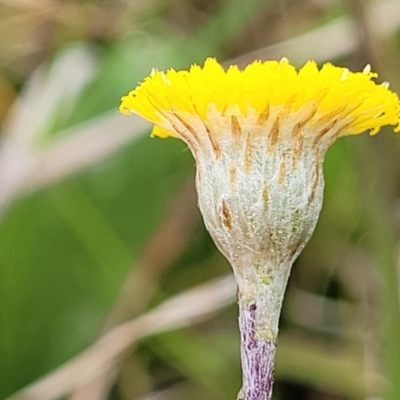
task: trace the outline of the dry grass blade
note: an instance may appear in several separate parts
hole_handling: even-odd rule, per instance
[[[49,69],[44,65],[38,68],[30,78],[18,100],[11,111],[6,124],[6,136],[11,137],[22,143],[34,145],[34,140],[38,138],[46,127],[56,114],[61,105],[63,110],[72,108],[82,91],[93,78],[96,72],[96,59],[89,46],[82,45],[63,51],[57,58]]]
[[[180,294],[165,302],[146,314],[132,321],[119,325],[101,338],[88,349],[46,377],[8,398],[8,400],[49,400],[56,399],[71,392],[75,388],[80,386],[109,370],[120,358],[127,349],[135,342],[147,336],[166,331],[181,328],[201,321],[208,318],[212,314],[234,301],[236,285],[233,276],[229,276],[217,279]]]
[[[80,46],[66,51],[60,56],[48,72],[42,67],[35,72],[9,114],[0,149],[0,211],[3,212],[16,196],[39,188],[76,171],[112,152],[132,137],[135,125],[112,113],[60,134],[62,139],[46,147],[38,145],[38,139],[52,119],[61,104],[64,111],[73,105],[83,89],[92,78],[95,68],[95,60],[88,47]],[[141,120],[136,126],[140,132],[147,126]],[[71,75],[70,70],[78,71]]]
[[[65,134],[65,138],[57,142],[46,150],[36,150],[31,146],[16,141],[12,138],[5,138],[0,151],[0,215],[16,196],[28,193],[65,178],[93,164],[110,155],[125,144],[138,137],[150,125],[137,117],[126,118],[115,113],[111,113],[86,122],[79,127],[75,127]]]
[[[65,134],[65,139],[61,140],[42,153],[40,159],[32,169],[29,177],[21,189],[25,192],[29,192],[58,181],[75,173],[103,159],[117,150],[127,143],[136,138],[149,127],[148,123],[138,117],[125,118],[117,113],[111,113],[100,117],[86,123],[79,127],[75,127]]]

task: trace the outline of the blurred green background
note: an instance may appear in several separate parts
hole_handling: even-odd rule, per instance
[[[400,1],[348,0],[85,0],[0,0],[0,400],[44,376],[91,345],[105,332],[184,291],[230,273],[230,267],[216,249],[205,230],[197,210],[194,189],[194,161],[182,141],[149,139],[150,126],[137,118],[117,114],[119,100],[154,68],[184,68],[209,56],[244,66],[255,59],[288,58],[299,67],[310,57],[320,63],[328,61],[354,69],[362,69],[368,62],[398,93],[400,89]],[[294,266],[283,309],[274,394],[275,400],[400,400],[399,232],[400,228],[400,138],[386,128],[376,137],[362,136],[341,138],[327,154],[325,165],[326,190],[323,210],[314,236]],[[234,399],[240,386],[239,341],[233,292],[228,305],[215,304],[215,311],[198,324],[188,322],[187,327],[143,338],[128,350],[112,372],[88,387],[75,388],[64,398],[94,400]]]

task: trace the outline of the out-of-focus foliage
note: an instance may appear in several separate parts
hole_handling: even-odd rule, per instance
[[[133,318],[175,294],[230,272],[227,262],[219,254],[205,230],[196,208],[193,184],[194,161],[181,141],[149,139],[149,128],[133,118],[116,115],[120,98],[153,68],[186,67],[211,55],[222,61],[234,59],[242,65],[253,58],[288,57],[298,64],[308,57],[360,69],[368,62],[397,92],[400,88],[400,16],[398,1],[281,0],[155,0],[115,1],[0,0],[0,396],[1,400],[53,370],[95,341],[101,334],[126,319]],[[398,254],[400,217],[400,139],[387,130],[377,137],[343,138],[330,150],[325,163],[326,192],[323,211],[315,234],[294,267],[284,305],[276,371],[275,400],[356,400],[378,398],[386,393],[385,382],[394,387],[390,399],[400,399],[400,357],[393,344],[400,341],[398,306]],[[127,353],[110,382],[109,395],[87,399],[234,399],[240,386],[239,350],[235,308],[233,304],[202,323],[144,339]],[[115,142],[124,128],[127,133]]]

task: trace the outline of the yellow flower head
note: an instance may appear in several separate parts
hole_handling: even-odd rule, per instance
[[[190,142],[193,117],[200,119],[207,128],[213,123],[216,113],[225,116],[235,116],[245,124],[254,120],[258,126],[269,119],[279,116],[281,120],[291,117],[300,135],[306,123],[315,136],[335,130],[334,137],[356,134],[369,130],[371,134],[377,133],[382,126],[393,125],[396,131],[400,131],[400,104],[398,96],[388,89],[387,83],[377,84],[372,80],[378,76],[367,66],[363,72],[351,72],[345,68],[337,67],[329,63],[325,64],[319,69],[314,61],[310,61],[297,71],[285,58],[280,61],[254,62],[241,71],[237,66],[231,66],[225,71],[215,59],[210,58],[205,61],[203,68],[194,64],[189,71],[176,71],[171,69],[166,72],[154,71],[138,87],[122,98],[120,111],[125,114],[136,113],[155,124],[153,135],[162,137],[175,136]]]
[[[375,74],[367,66],[363,72],[351,72],[347,69],[326,64],[319,69],[312,60],[297,71],[285,58],[280,61],[254,62],[241,71],[236,65],[225,69],[214,59],[208,58],[202,67],[195,65],[187,71],[152,72],[139,86],[122,99],[120,111],[125,114],[136,113],[155,124],[153,135],[164,137],[172,136],[184,139],[196,158],[198,202],[206,226],[220,250],[231,261],[240,291],[250,298],[267,298],[269,293],[283,293],[291,263],[301,251],[313,232],[322,204],[324,182],[322,168],[325,153],[338,137],[357,134],[367,131],[374,135],[382,126],[391,125],[400,131],[400,104],[398,96],[388,89],[388,85],[374,83]],[[268,326],[275,336],[277,329],[277,314],[272,312],[260,318],[259,326]]]
[[[122,99],[120,111],[125,114],[136,113],[155,124],[153,135],[164,137],[172,136],[184,139],[196,158],[196,184],[199,206],[206,226],[217,246],[230,262],[238,285],[239,315],[242,336],[243,387],[237,399],[271,398],[272,365],[278,332],[278,322],[284,293],[293,262],[307,243],[317,223],[323,200],[323,160],[327,149],[340,136],[358,134],[368,130],[374,135],[382,126],[391,125],[400,131],[400,104],[398,96],[389,90],[387,84],[377,84],[372,80],[378,76],[367,67],[360,74],[326,63],[320,70],[312,60],[297,71],[286,59],[280,61],[254,62],[241,71],[236,65],[225,70],[214,58],[206,59],[203,67],[195,65],[188,71],[153,72],[135,89]]]

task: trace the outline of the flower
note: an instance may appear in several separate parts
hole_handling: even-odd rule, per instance
[[[239,318],[242,348],[243,385],[238,400],[271,399],[273,370],[280,311],[291,266],[311,236],[317,222],[322,204],[324,182],[322,168],[325,153],[338,137],[358,134],[368,130],[375,135],[383,125],[393,125],[396,132],[400,130],[400,102],[398,96],[389,90],[387,83],[377,84],[372,80],[378,76],[367,67],[361,73],[328,64],[319,69],[313,61],[308,62],[298,72],[285,58],[280,61],[254,62],[243,70],[233,65],[225,71],[215,59],[209,58],[202,67],[195,65],[187,71],[152,72],[138,87],[122,98],[120,111],[125,114],[136,113],[155,124],[153,135],[161,137],[176,137],[185,141],[196,159],[198,200],[205,224],[219,249],[231,263],[238,285]]]
[[[214,58],[208,58],[202,67],[194,65],[187,71],[176,71],[171,69],[166,72],[153,71],[138,87],[122,98],[120,111],[125,114],[136,113],[155,124],[152,135],[162,137],[175,137],[183,139],[192,151],[197,161],[197,185],[200,207],[207,227],[218,246],[232,264],[240,288],[246,292],[250,281],[274,281],[276,265],[293,262],[311,235],[318,217],[322,201],[323,179],[321,167],[325,153],[338,137],[358,134],[368,130],[375,135],[383,125],[393,125],[396,131],[400,131],[400,104],[398,96],[388,89],[388,83],[378,84],[372,80],[378,76],[368,66],[361,72],[351,72],[347,69],[327,63],[319,70],[315,62],[310,61],[297,71],[285,58],[280,61],[253,62],[243,70],[234,65],[225,70]],[[244,263],[264,266],[248,269],[237,265]]]
[[[362,73],[351,72],[346,68],[337,67],[327,62],[319,71],[315,62],[309,61],[298,72],[285,58],[280,61],[253,62],[242,71],[236,66],[231,66],[226,72],[215,59],[210,58],[205,61],[204,68],[194,64],[189,71],[177,71],[170,69],[166,73],[153,70],[150,76],[144,82],[122,99],[120,111],[126,114],[134,112],[154,123],[156,127],[153,134],[162,137],[180,137],[185,140],[188,135],[184,125],[191,122],[185,119],[190,117],[207,122],[212,122],[213,111],[225,116],[240,115],[245,118],[253,115],[266,122],[274,108],[284,108],[284,113],[298,114],[307,109],[308,125],[316,128],[327,122],[346,121],[336,128],[338,137],[361,133],[368,130],[375,135],[383,125],[395,125],[400,130],[400,109],[398,96],[389,90],[386,82],[378,86],[372,79],[378,76],[367,66]]]

